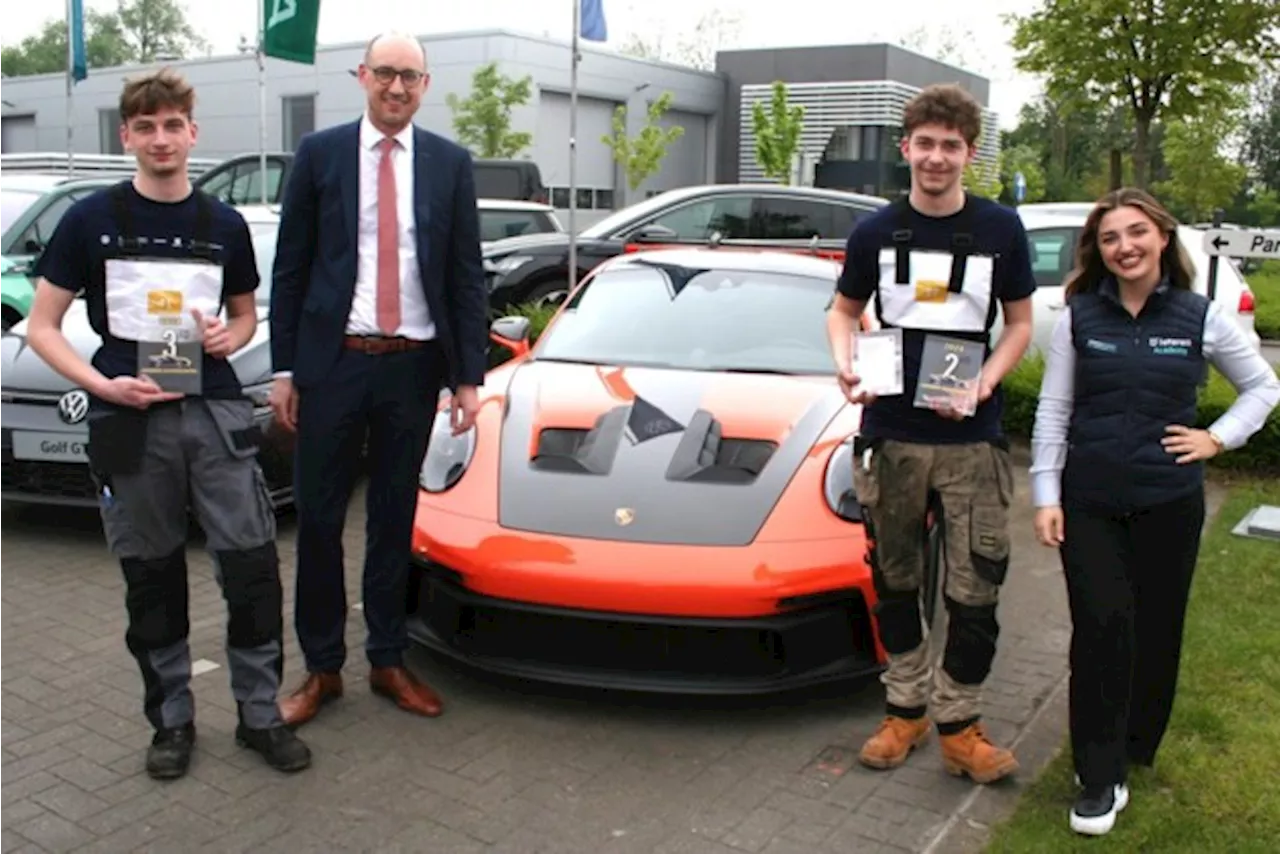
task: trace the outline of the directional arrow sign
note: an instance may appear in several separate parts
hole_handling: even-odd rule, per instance
[[[1214,229],[1204,231],[1203,248],[1209,255],[1235,257],[1244,257],[1280,259],[1280,230],[1247,230]]]

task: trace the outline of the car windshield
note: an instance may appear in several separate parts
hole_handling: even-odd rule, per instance
[[[797,374],[832,374],[833,368],[826,336],[826,312],[834,291],[835,278],[767,272],[683,268],[650,262],[637,262],[602,272],[578,290],[536,347],[535,359],[629,366]]]
[[[5,189],[0,192],[0,235],[7,234],[10,228],[35,201],[39,199],[42,194],[36,191],[27,190]]]

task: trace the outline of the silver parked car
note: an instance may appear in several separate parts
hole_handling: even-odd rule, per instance
[[[55,372],[27,345],[25,336],[27,323],[25,319],[3,334],[0,347],[0,445],[2,452],[2,496],[5,501],[96,507],[96,497],[89,474],[86,454],[88,395]],[[258,456],[277,508],[292,501],[292,447],[289,434],[273,428],[273,418],[267,402],[271,378],[268,311],[278,216],[271,208],[247,206],[239,208],[251,228],[261,282],[256,293],[258,329],[250,343],[230,358],[246,394],[255,403],[257,420],[265,438]],[[84,299],[76,299],[63,321],[64,335],[87,361],[101,342],[89,324]]]

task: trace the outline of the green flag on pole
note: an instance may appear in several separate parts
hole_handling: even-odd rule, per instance
[[[260,0],[263,4],[263,25],[262,42],[264,55],[298,63],[314,65],[315,61],[320,0]]]

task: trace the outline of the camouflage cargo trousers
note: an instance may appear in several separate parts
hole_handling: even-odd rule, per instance
[[[874,440],[855,460],[854,486],[863,507],[877,599],[876,614],[881,640],[888,654],[888,666],[882,676],[889,714],[918,718],[930,707],[938,724],[970,722],[979,718],[981,688],[989,672],[999,632],[995,608],[1009,565],[1008,511],[1013,495],[1012,465],[1008,451],[991,443],[932,445]],[[944,529],[943,594],[948,617],[946,643],[938,662],[932,654],[919,600],[926,560],[925,525],[931,491],[940,497]]]

